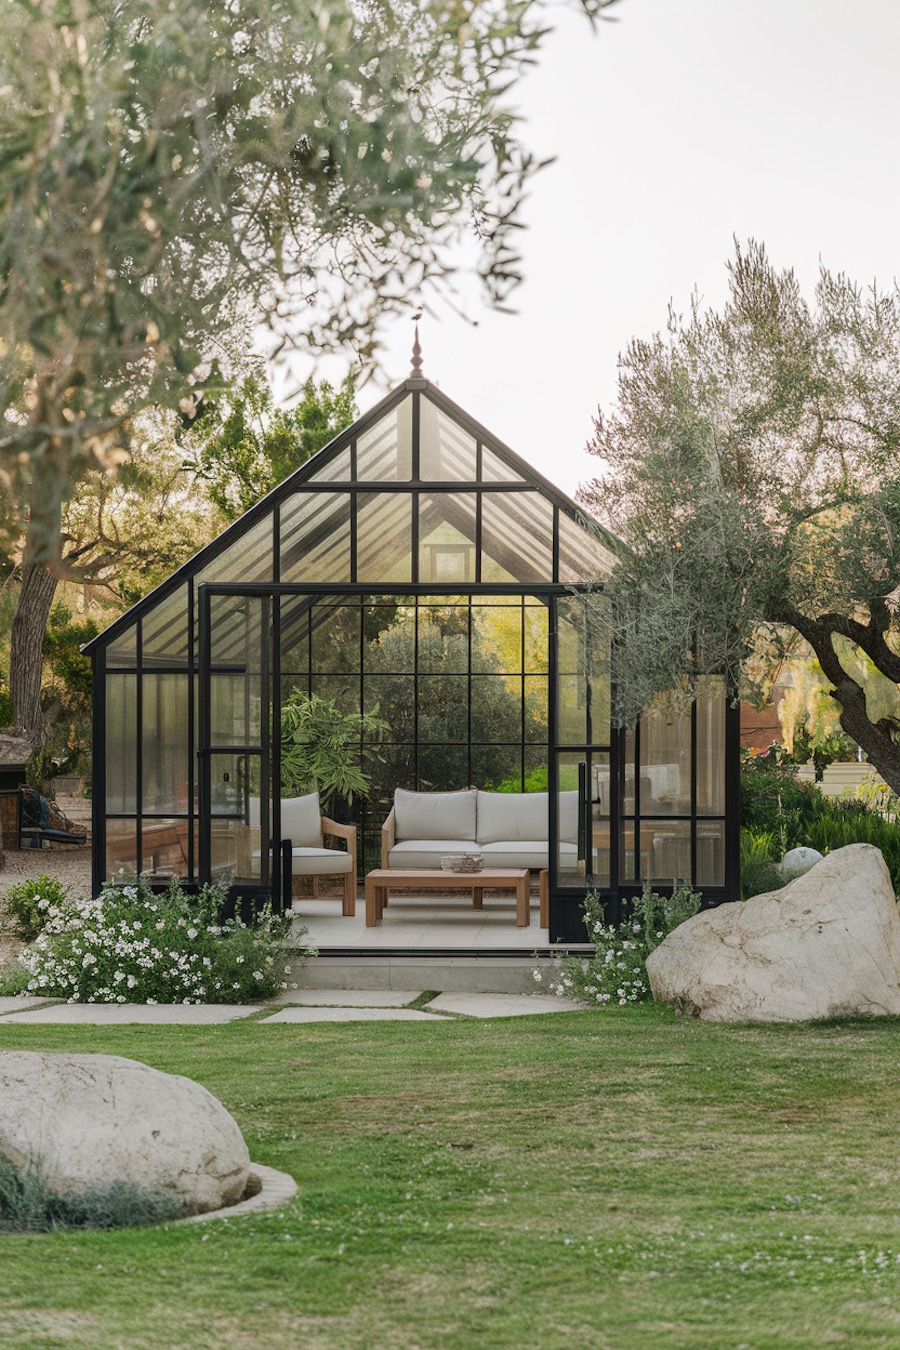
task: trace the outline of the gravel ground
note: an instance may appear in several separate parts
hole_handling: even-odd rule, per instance
[[[7,850],[0,861],[0,966],[22,946],[6,930],[6,918],[3,896],[10,885],[45,875],[59,881],[71,889],[72,894],[89,897],[91,889],[91,848],[89,843],[83,846],[57,845],[40,849]],[[87,798],[58,797],[57,802],[60,809],[70,820],[89,829],[91,803]]]

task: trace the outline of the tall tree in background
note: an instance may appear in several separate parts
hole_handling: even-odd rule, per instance
[[[752,694],[762,687],[768,659],[777,661],[795,632],[811,646],[840,708],[840,723],[895,790],[900,790],[900,718],[884,706],[883,688],[900,682],[900,292],[862,291],[847,278],[821,269],[813,307],[804,300],[793,271],[776,272],[761,245],[752,242],[729,264],[730,298],[720,313],[702,312],[696,304],[686,319],[671,313],[667,333],[630,344],[620,361],[618,406],[610,416],[598,414],[591,449],[601,459],[601,474],[582,496],[621,535],[627,547],[613,579],[621,716],[632,717],[654,694],[679,686],[689,695],[694,677],[717,670]],[[866,675],[867,668],[881,677],[876,689]]]
[[[209,497],[227,522],[233,521],[325,445],[358,417],[354,376],[349,374],[336,390],[326,380],[318,384],[311,379],[304,384],[299,402],[289,409],[277,408],[265,376],[253,373],[194,423],[184,441],[188,452],[187,466],[202,482]]]
[[[478,238],[479,270],[491,301],[502,302],[519,276],[513,239],[517,211],[533,162],[517,140],[515,120],[499,99],[540,45],[542,0],[476,0],[462,8],[439,2],[241,0],[11,0],[0,19],[0,350],[0,465],[10,547],[22,552],[22,582],[12,641],[11,673],[15,729],[36,743],[40,740],[39,674],[33,666],[34,638],[45,626],[60,562],[61,504],[91,467],[115,467],[127,459],[128,428],[137,409],[155,404],[193,414],[205,390],[220,383],[219,357],[236,323],[261,321],[310,351],[352,342],[364,357],[374,349],[377,324],[453,271],[461,233]]]

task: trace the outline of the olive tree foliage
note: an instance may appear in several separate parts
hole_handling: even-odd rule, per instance
[[[39,740],[40,724],[31,659],[35,626],[44,626],[60,564],[61,503],[91,468],[116,469],[128,456],[128,427],[137,409],[155,404],[192,416],[206,389],[221,384],[223,352],[236,325],[262,322],[309,352],[351,342],[364,358],[375,350],[378,323],[453,273],[461,235],[477,237],[477,269],[492,301],[502,303],[518,278],[516,214],[533,163],[501,98],[539,47],[544,0],[476,0],[462,7],[431,0],[126,0],[9,0],[0,19],[0,472],[8,550],[22,560],[22,588],[13,639],[14,721],[22,733]]]
[[[882,686],[900,681],[900,292],[861,289],[846,277],[821,268],[813,303],[806,302],[793,271],[776,271],[762,245],[751,241],[729,264],[729,298],[720,312],[705,311],[695,302],[686,318],[670,312],[668,330],[646,341],[634,340],[621,357],[617,408],[598,415],[590,448],[600,461],[600,474],[584,492],[584,500],[616,530],[626,544],[610,588],[615,608],[620,717],[631,718],[651,697],[674,687],[687,699],[703,672],[723,672],[734,689],[761,698],[772,669],[800,634],[815,654],[840,710],[840,723],[895,789],[900,787],[900,720],[883,705]],[[877,693],[864,673],[868,667],[883,677]]]

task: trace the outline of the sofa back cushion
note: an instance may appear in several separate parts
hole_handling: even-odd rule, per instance
[[[546,841],[548,837],[548,793],[503,793],[479,791],[477,795],[477,843],[490,843],[521,840],[528,841]]]
[[[398,841],[413,839],[433,840],[476,841],[476,790],[431,793],[411,791],[397,788],[394,797],[395,821],[395,836]]]

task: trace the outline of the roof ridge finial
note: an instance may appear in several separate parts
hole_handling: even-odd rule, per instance
[[[422,351],[419,339],[419,331],[418,326],[419,320],[423,317],[421,308],[413,317],[415,324],[415,334],[412,355],[412,365],[410,373],[410,379],[421,379],[425,378],[422,370]]]

